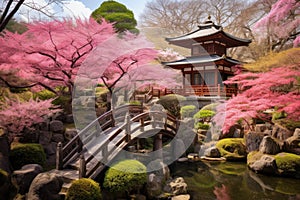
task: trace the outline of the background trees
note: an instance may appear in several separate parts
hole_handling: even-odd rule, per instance
[[[137,25],[137,21],[135,20],[133,12],[130,10],[124,5],[115,1],[106,1],[101,4],[99,8],[92,12],[91,16],[97,21],[101,24],[102,18],[103,18],[110,22],[115,22],[114,27],[116,28],[117,32],[123,32],[127,30],[133,33],[138,33],[139,31],[136,27]]]

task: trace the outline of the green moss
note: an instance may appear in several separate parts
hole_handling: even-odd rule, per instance
[[[33,96],[35,99],[37,98],[41,100],[45,100],[53,98],[57,97],[55,96],[57,95],[52,92],[48,90],[41,90],[41,91],[34,93]]]
[[[23,166],[27,164],[38,164],[42,166],[44,166],[45,165],[46,157],[45,153],[41,145],[39,144],[24,144],[18,143],[20,144],[13,145],[11,150],[10,153],[9,158],[14,170],[20,169]]]
[[[244,142],[245,141],[241,138],[226,138],[217,142],[216,146],[220,152],[222,157],[224,157],[228,160],[238,160],[245,159],[247,154],[246,152],[246,148]]]
[[[218,103],[211,103],[213,104],[209,104],[201,108],[201,110],[206,110],[215,111],[217,106],[218,106]]]
[[[67,194],[66,195],[66,200],[101,200],[102,198],[101,190],[99,184],[93,180],[91,179],[90,179],[85,178],[81,179],[73,181],[71,186],[68,190]]]
[[[192,105],[187,105],[182,107],[181,106],[180,112],[181,118],[193,117],[193,116],[196,112],[196,106]]]
[[[253,164],[255,161],[260,160],[260,159],[263,155],[264,154],[258,151],[253,151],[251,152],[247,155],[247,164],[248,166]]]
[[[300,168],[300,156],[295,154],[289,153],[282,152],[284,153],[280,153],[276,155],[275,154],[275,158],[276,164],[279,170],[281,170],[285,173],[294,172],[298,172],[299,174]]]
[[[106,188],[111,192],[126,192],[128,193],[133,190],[139,188],[145,184],[147,179],[146,171],[146,167],[140,162],[136,160],[125,160],[119,162],[115,164],[106,172],[104,182],[103,184],[105,188]]]
[[[292,131],[293,131],[297,128],[300,128],[300,121],[294,121],[287,118],[281,118],[283,119],[274,120],[273,122],[282,126]]]
[[[224,174],[231,175],[239,176],[245,173],[245,165],[242,165],[238,163],[239,164],[235,163],[230,163],[226,162],[228,163],[222,163],[216,166],[215,168],[219,171]]]

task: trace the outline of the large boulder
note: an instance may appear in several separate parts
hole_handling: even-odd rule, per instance
[[[31,183],[36,176],[43,171],[43,169],[40,165],[36,164],[27,164],[29,165],[25,165],[19,170],[14,171],[12,175],[12,182],[16,187],[18,189],[18,193],[22,194],[23,195],[29,191],[29,186],[30,188]]]
[[[220,152],[222,157],[226,158],[226,160],[232,160],[230,161],[241,160],[245,160],[247,155],[246,148],[243,138],[226,138],[221,140],[216,143],[216,147],[218,148]]]
[[[265,135],[264,133],[260,132],[255,132],[251,131],[249,132],[245,135],[246,147],[247,152],[250,152],[258,150],[262,140]]]
[[[60,191],[62,187],[63,181],[63,177],[54,172],[44,172],[46,173],[41,173],[36,176],[30,186],[27,198],[31,200],[60,200],[61,198],[59,194],[58,194]]]
[[[158,196],[162,193],[162,183],[163,185],[161,178],[160,178],[156,175],[153,173],[152,173],[148,175],[147,182],[147,193],[148,197],[152,199],[152,198],[156,198]]]
[[[204,153],[204,156],[212,158],[220,158],[221,156],[220,152],[219,152],[218,148],[214,147],[209,147],[211,148],[206,149]]]
[[[300,156],[295,154],[283,152],[279,153],[280,154],[275,155],[275,159],[278,170],[280,175],[285,176],[287,176],[300,179]]]
[[[173,195],[187,194],[187,185],[185,181],[182,177],[177,177],[179,178],[176,178],[167,182],[166,186],[164,187],[164,191]]]
[[[289,130],[279,125],[275,124],[273,127],[272,132],[272,137],[282,140],[285,140],[293,135],[293,134],[294,133]]]
[[[54,121],[51,121],[49,125],[50,131],[57,133],[63,133],[64,131],[64,126],[62,121],[56,120],[52,120]]]
[[[285,140],[284,149],[285,151],[293,153],[300,155],[300,129],[298,128],[297,128],[294,133],[293,136],[290,137]]]
[[[269,155],[262,155],[262,157],[258,160],[257,160],[249,165],[248,164],[249,168],[258,173],[269,174],[276,174],[277,172],[277,166],[274,157]]]
[[[269,154],[274,155],[280,152],[281,148],[281,147],[278,141],[276,141],[273,137],[269,136],[265,136],[262,140],[262,141],[259,147],[259,151],[264,154]]]

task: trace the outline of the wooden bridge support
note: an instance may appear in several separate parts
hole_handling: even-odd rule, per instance
[[[155,135],[153,149],[154,152],[155,150],[155,155],[156,159],[162,159],[163,161],[163,155],[162,150],[163,146],[162,139],[162,135],[161,133],[157,133],[159,134]]]
[[[62,144],[60,141],[57,145],[56,154],[56,169],[59,170],[63,169],[63,157]]]

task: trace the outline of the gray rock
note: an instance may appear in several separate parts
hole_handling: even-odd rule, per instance
[[[269,155],[263,155],[260,159],[254,162],[253,164],[249,165],[249,168],[258,173],[271,174],[276,174],[277,172],[277,168],[275,158]]]
[[[61,132],[59,133],[62,133],[64,130],[64,126],[62,121],[56,120],[52,120],[54,121],[51,121],[49,125],[50,131],[57,133]]]
[[[147,165],[147,171],[153,173],[160,179],[164,182],[165,181],[167,181],[170,177],[170,171],[168,165],[164,164],[162,160],[158,159],[151,162]]]
[[[272,137],[282,140],[284,140],[292,136],[293,134],[292,132],[287,129],[283,127],[278,125],[274,125],[272,131]]]
[[[182,177],[177,177],[179,178],[176,178],[172,180],[167,182],[166,186],[164,187],[164,191],[168,193],[172,193],[170,194],[174,195],[187,194],[187,185]]]
[[[49,145],[44,146],[44,149],[47,156],[53,155],[56,154],[56,150],[57,144],[56,142],[52,142],[48,144]]]
[[[245,135],[246,147],[247,152],[255,151],[258,150],[262,140],[264,136],[264,133],[258,132],[249,132],[249,133]]]
[[[52,132],[46,131],[40,131],[39,140],[39,144],[44,145],[46,145],[50,143],[51,141],[52,136]]]
[[[30,186],[28,194],[28,199],[33,200],[60,200],[61,198],[59,194],[58,194],[60,191],[62,187],[63,181],[63,177],[55,173],[45,172],[46,173],[41,173],[36,176]]]
[[[297,128],[294,133],[293,136],[292,136],[288,138],[284,141],[284,150],[288,152],[294,153],[300,155],[300,146],[299,148],[300,140],[300,129],[298,128]]]
[[[279,143],[276,142],[275,139],[269,136],[265,136],[262,140],[262,141],[259,147],[259,151],[264,154],[269,154],[274,155],[280,152],[280,148],[281,150]]]
[[[162,183],[163,185],[161,178],[160,178],[153,173],[152,173],[148,175],[147,182],[147,194],[149,198],[155,198],[162,193]]]
[[[22,194],[23,195],[29,191],[29,188],[31,183],[36,176],[43,171],[43,169],[40,165],[36,164],[27,164],[29,165],[25,165],[19,170],[17,170],[12,173],[12,182],[16,187],[18,189],[18,193]]]
[[[52,138],[51,139],[52,141],[57,143],[60,142],[64,142],[64,135],[62,134],[53,134]]]
[[[204,153],[204,156],[214,158],[220,158],[221,156],[220,152],[219,152],[218,148],[214,147],[209,147],[211,148],[206,149]]]
[[[70,124],[73,123],[74,123],[73,115],[71,114],[69,114],[65,116],[65,122]]]
[[[256,124],[255,127],[255,132],[260,132],[261,133],[265,132],[268,128],[266,124]]]

